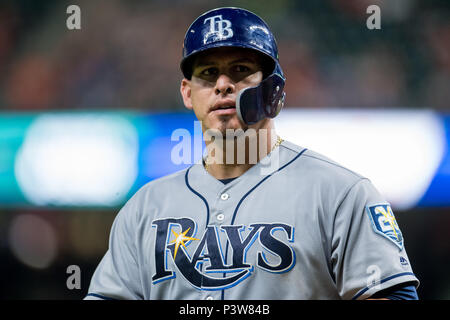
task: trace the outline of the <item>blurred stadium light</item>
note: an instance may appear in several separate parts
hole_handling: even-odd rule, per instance
[[[277,121],[280,135],[290,138],[298,144],[310,148],[327,156],[344,166],[370,179],[391,203],[396,208],[404,210],[412,208],[420,204],[430,204],[423,196],[428,189],[445,155],[447,144],[443,118],[428,110],[419,111],[392,109],[388,111],[376,110],[341,110],[336,109],[319,111],[289,110],[282,113]],[[450,205],[450,198],[442,198],[442,204]],[[440,188],[449,188],[443,180]]]
[[[3,155],[0,159],[1,175],[0,206],[20,205],[70,207],[116,207],[121,205],[140,187],[151,180],[182,169],[200,159],[193,156],[190,163],[176,164],[171,157],[171,150],[181,142],[173,140],[172,133],[180,127],[188,131],[192,140],[200,133],[195,130],[195,116],[185,113],[102,112],[56,112],[51,113],[3,114],[0,118],[1,149]],[[446,168],[449,162],[447,129],[448,118],[432,111],[391,110],[287,109],[275,120],[278,133],[285,139],[323,154],[343,165],[369,178],[394,207],[404,210],[420,206],[450,206],[449,188],[450,184],[450,174]]]
[[[45,114],[36,117],[27,130],[23,143],[17,153],[15,164],[15,173],[18,184],[26,199],[35,205],[94,205],[107,206],[121,204],[135,180],[137,175],[137,158],[138,146],[137,133],[133,125],[123,117],[111,115],[91,114]]]

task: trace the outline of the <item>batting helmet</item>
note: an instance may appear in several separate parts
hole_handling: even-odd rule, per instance
[[[187,30],[184,41],[182,59],[180,66],[185,78],[191,79],[193,58],[199,53],[209,49],[223,47],[235,47],[255,50],[269,59],[271,64],[269,73],[258,86],[244,89],[238,93],[236,101],[236,110],[239,117],[244,123],[253,124],[267,117],[274,118],[280,111],[284,104],[285,95],[284,90],[285,78],[279,63],[277,44],[274,37],[267,24],[259,17],[248,10],[232,7],[225,7],[211,10],[198,17]]]

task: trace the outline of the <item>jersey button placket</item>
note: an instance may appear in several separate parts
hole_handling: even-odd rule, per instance
[[[229,199],[229,194],[227,193],[222,193],[220,197],[221,199],[221,200],[225,201]]]
[[[230,206],[231,204],[229,198],[230,200],[230,195],[226,191],[222,191],[222,192],[218,194],[216,205],[215,222],[219,225],[220,225],[226,222],[228,213],[228,210],[230,210]]]

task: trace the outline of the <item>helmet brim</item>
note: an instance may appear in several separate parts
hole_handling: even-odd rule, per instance
[[[229,42],[223,41],[219,43],[213,43],[209,45],[205,45],[200,49],[192,52],[187,56],[181,60],[180,64],[180,68],[182,72],[184,77],[189,80],[191,79],[193,71],[193,66],[195,59],[200,53],[204,53],[213,49],[222,48],[235,48],[248,49],[254,51],[262,56],[268,63],[264,63],[264,70],[265,77],[273,73],[278,63],[265,51],[261,49],[256,46],[251,46],[247,43],[239,43],[235,41]]]

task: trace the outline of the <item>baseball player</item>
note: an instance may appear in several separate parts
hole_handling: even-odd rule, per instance
[[[193,111],[202,125],[204,136],[215,135],[217,139],[204,139],[208,153],[202,160],[186,169],[150,182],[141,188],[121,209],[112,226],[108,250],[93,275],[86,299],[362,299],[373,298],[400,299],[417,299],[416,287],[419,283],[413,272],[405,249],[403,237],[390,206],[374,187],[369,180],[317,153],[282,139],[276,135],[273,120],[283,106],[285,78],[279,62],[276,42],[267,24],[252,12],[238,8],[219,8],[204,13],[193,22],[185,35],[181,68],[184,76],[180,89],[185,106]],[[255,137],[262,142],[253,161],[246,154],[240,162],[237,145],[220,146],[217,136],[231,131],[236,133],[232,138],[224,136],[223,141],[234,142],[245,135],[244,152],[251,153],[250,140]]]

